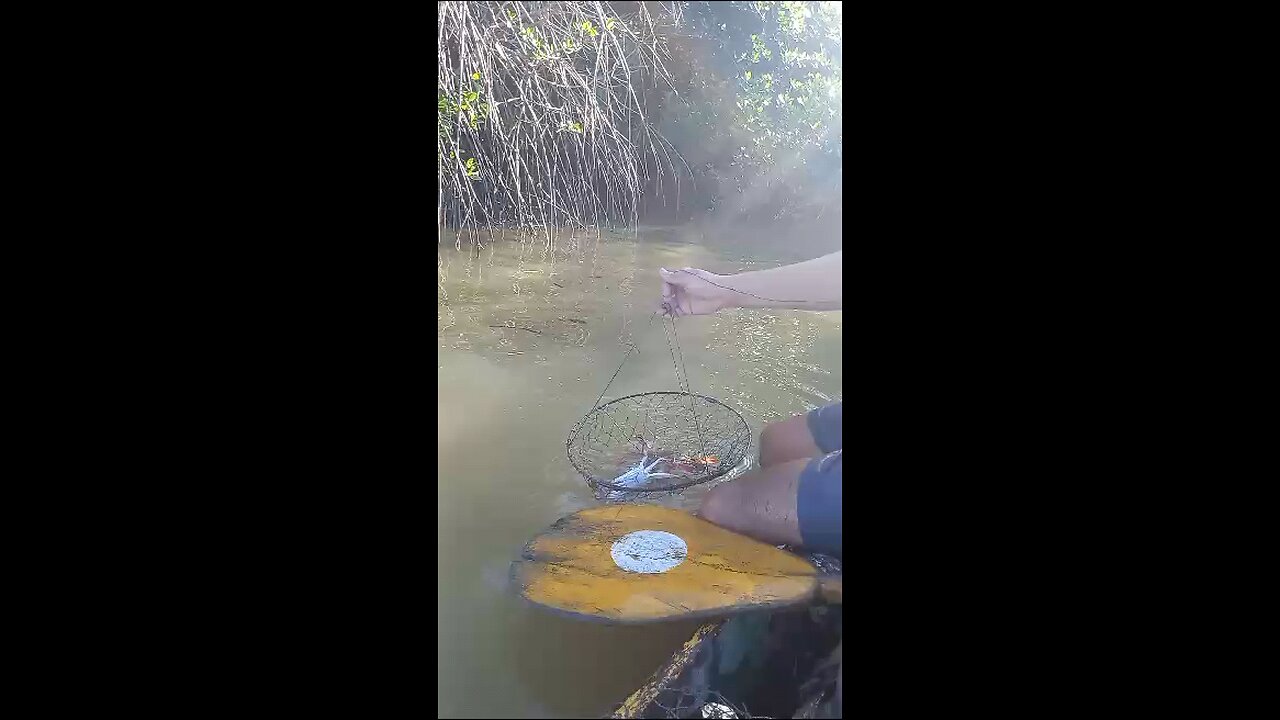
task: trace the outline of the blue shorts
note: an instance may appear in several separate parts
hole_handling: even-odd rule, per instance
[[[809,462],[800,474],[797,495],[797,514],[801,536],[806,549],[842,558],[842,401],[810,411],[807,416],[808,427],[818,447],[825,455]]]

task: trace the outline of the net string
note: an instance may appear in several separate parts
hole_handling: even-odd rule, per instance
[[[654,319],[660,316],[664,317],[663,327],[669,350],[672,357],[673,371],[676,376],[678,389],[687,393],[691,391],[686,368],[682,378],[681,369],[683,365],[683,355],[682,350],[679,346],[678,335],[675,330],[675,316],[670,317],[671,323],[671,331],[675,336],[674,349],[672,343],[672,335],[667,333],[666,323],[668,307],[664,302],[662,309],[653,312],[645,326],[644,331],[648,330]],[[630,342],[628,349],[619,365],[605,385],[588,414],[600,406],[601,401],[609,388],[629,359],[632,351],[640,352],[638,343]],[[678,366],[675,358],[678,350],[680,360]]]
[[[688,394],[690,416],[697,434],[700,446],[699,456],[706,456],[707,441],[706,434],[698,422],[698,416],[693,404],[692,392],[689,383],[687,369],[685,365],[682,350],[680,346],[676,329],[675,316],[670,317],[675,349],[672,353],[673,369],[676,363],[675,355],[678,350],[680,368],[683,372],[685,385],[683,389]],[[671,338],[668,338],[668,345],[671,350]],[[681,372],[677,371],[678,385]],[[669,310],[664,304],[664,310]],[[664,335],[666,326],[664,321]]]
[[[665,303],[661,309],[651,314],[642,332],[647,332],[655,318],[663,316],[663,328],[669,351],[671,353],[673,370],[677,381],[677,386],[682,392],[691,393],[691,389],[686,368],[682,379],[683,354],[675,327],[675,317],[671,315],[671,333],[667,332],[666,324],[668,308]],[[600,394],[587,414],[588,417],[598,408],[609,388],[629,359],[632,352],[640,353],[638,342],[631,342],[619,365],[606,383]],[[645,410],[643,418],[638,418],[629,431],[621,426],[609,416],[605,418],[616,430],[627,432],[633,436],[638,435],[638,429],[642,424],[647,426],[652,408],[651,403]],[[697,414],[690,395],[690,415],[693,420],[701,448],[706,449],[706,439],[697,421]],[[676,359],[678,351],[681,364],[678,367]],[[674,346],[672,340],[673,333],[675,335]]]

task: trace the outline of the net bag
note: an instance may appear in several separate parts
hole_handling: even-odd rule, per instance
[[[750,430],[745,420],[736,410],[713,398],[684,391],[644,392],[619,398],[595,407],[572,428],[566,444],[569,461],[591,487],[621,492],[640,493],[674,491],[707,482],[726,474],[746,458],[750,448]]]

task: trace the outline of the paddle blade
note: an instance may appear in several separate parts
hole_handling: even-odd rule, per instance
[[[513,578],[522,595],[533,603],[579,617],[617,623],[631,623],[724,616],[751,610],[785,607],[810,602],[818,596],[818,570],[802,558],[719,527],[681,511],[650,505],[627,504],[592,508],[561,519],[546,532],[530,541],[513,567]]]

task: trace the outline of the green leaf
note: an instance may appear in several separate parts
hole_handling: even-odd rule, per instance
[[[477,81],[481,79],[481,75],[477,72],[472,73],[472,79]]]
[[[610,17],[606,22],[606,30],[613,30],[617,23],[616,19]]]
[[[744,73],[744,75],[745,79],[749,81],[752,77],[752,72],[749,70]]]

